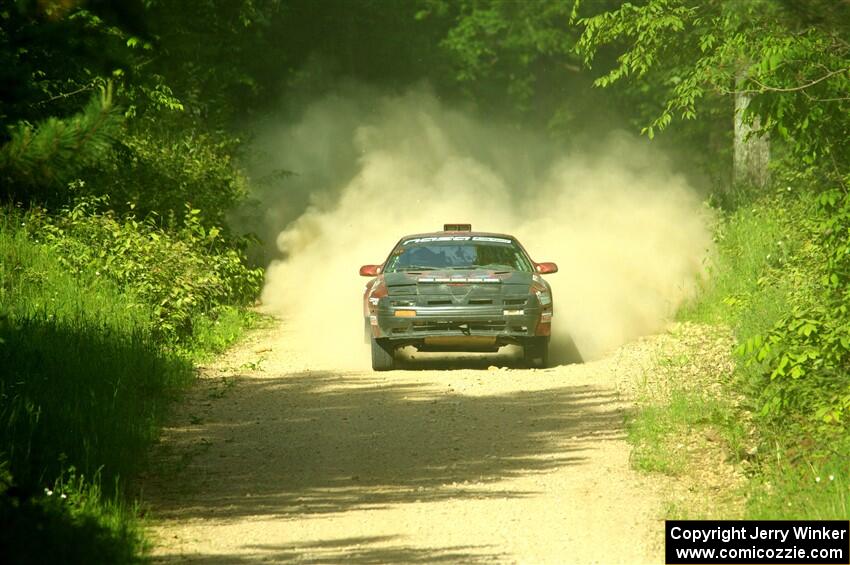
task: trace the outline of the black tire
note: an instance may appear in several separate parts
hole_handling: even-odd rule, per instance
[[[525,363],[531,367],[540,368],[546,368],[549,364],[549,337],[534,337],[528,338],[523,347],[523,355]]]
[[[371,338],[371,350],[372,368],[376,371],[386,371],[395,369],[395,363],[394,348],[389,343],[382,339]]]

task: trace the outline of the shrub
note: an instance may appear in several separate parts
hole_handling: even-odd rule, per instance
[[[771,328],[748,339],[739,347],[739,352],[758,368],[757,376],[752,384],[759,387],[760,414],[769,421],[799,426],[827,441],[844,436],[850,411],[850,333],[850,200],[846,191],[833,190],[806,195],[805,200],[813,203],[792,226],[807,244],[790,264],[776,275],[795,281],[788,310]]]
[[[142,218],[152,213],[182,218],[187,210],[201,210],[200,221],[205,226],[224,226],[225,214],[247,195],[247,179],[235,165],[233,158],[239,143],[238,139],[219,134],[197,131],[190,124],[180,123],[179,118],[164,114],[156,117],[160,123],[154,123],[151,119],[137,120],[115,144],[111,153],[95,170],[90,170],[80,177],[89,180],[80,192],[90,196],[109,195],[112,208],[124,213],[132,206],[136,215]]]
[[[200,210],[188,207],[182,221],[170,220],[170,229],[159,226],[152,215],[142,222],[132,213],[122,218],[111,210],[99,211],[108,202],[105,197],[81,198],[73,207],[66,208],[54,217],[36,209],[27,215],[28,230],[36,239],[41,239],[57,252],[60,264],[72,274],[91,273],[115,282],[121,290],[130,293],[143,303],[152,305],[155,332],[172,342],[185,342],[192,334],[192,319],[199,314],[213,311],[219,304],[243,305],[251,302],[258,293],[262,279],[262,270],[248,268],[240,251],[222,235],[222,228],[202,226]]]
[[[143,541],[130,509],[121,502],[124,480],[137,472],[171,398],[194,377],[190,362],[164,349],[152,333],[154,321],[149,308],[112,281],[89,272],[71,273],[53,250],[28,238],[24,217],[13,213],[0,220],[0,399],[0,555],[14,563],[86,563],[99,562],[120,563],[136,561]]]
[[[56,253],[29,240],[22,230],[9,231],[8,223],[0,233],[0,363],[0,459],[8,459],[11,472],[22,489],[37,490],[59,476],[65,466],[72,465],[90,477],[99,471],[108,485],[133,473],[156,432],[156,425],[170,397],[194,375],[189,362],[162,349],[152,332],[153,323],[149,308],[120,291],[115,283],[102,277],[72,274],[63,266]]]

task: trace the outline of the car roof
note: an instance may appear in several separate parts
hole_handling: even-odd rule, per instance
[[[435,231],[433,232],[429,232],[405,235],[401,239],[402,241],[413,238],[450,236],[491,237],[496,237],[517,240],[514,236],[508,234],[476,231]]]

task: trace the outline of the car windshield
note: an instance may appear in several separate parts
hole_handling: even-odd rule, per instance
[[[393,252],[385,268],[385,272],[437,270],[486,269],[496,271],[532,271],[531,263],[518,245],[510,239],[479,236],[445,238],[449,241],[440,241],[433,237],[411,239],[401,242]]]

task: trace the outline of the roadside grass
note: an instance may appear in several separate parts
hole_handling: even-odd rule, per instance
[[[0,492],[0,542],[5,562],[18,564],[65,563],[137,563],[142,561],[140,556],[145,550],[146,542],[134,507],[129,506],[119,495],[107,496],[100,490],[98,479],[90,480],[72,470],[66,473],[41,495],[24,496],[8,488],[8,473],[4,478]]]
[[[850,440],[824,445],[816,432],[791,418],[770,424],[759,419],[758,406],[763,368],[738,357],[732,378],[719,400],[710,400],[690,392],[673,391],[667,402],[651,404],[642,399],[628,423],[629,439],[634,444],[633,460],[637,469],[680,476],[691,471],[688,461],[675,448],[702,430],[712,429],[722,438],[728,460],[739,463],[748,480],[738,492],[739,508],[730,507],[719,517],[761,519],[846,519],[850,512]],[[812,262],[819,259],[799,227],[809,213],[804,200],[772,195],[725,215],[716,227],[717,250],[709,268],[709,276],[694,300],[684,305],[676,315],[679,321],[730,327],[738,344],[755,335],[766,333],[791,310],[798,296],[804,296],[813,281]],[[705,518],[693,504],[669,501],[668,518]],[[659,370],[676,370],[660,361]],[[705,453],[709,465],[717,453]]]
[[[788,310],[789,297],[792,290],[791,281],[766,279],[767,270],[772,266],[786,261],[793,252],[797,242],[788,241],[786,230],[781,220],[783,213],[766,203],[757,203],[745,208],[741,208],[721,219],[715,229],[716,253],[708,267],[708,276],[696,298],[682,306],[677,313],[678,320],[731,326],[739,340],[767,330]]]
[[[722,236],[712,284],[701,295],[696,302],[680,312],[682,318],[690,317],[731,326],[740,344],[756,334],[765,334],[783,316],[790,312],[797,297],[806,295],[809,286],[815,283],[812,263],[822,260],[812,249],[799,227],[810,212],[804,199],[770,198],[741,209],[730,215],[720,232]],[[815,430],[801,426],[795,416],[771,425],[760,422],[756,413],[759,452],[753,459],[746,491],[744,517],[756,519],[846,519],[850,512],[850,440],[823,445]],[[745,395],[750,409],[755,412],[761,388],[760,365],[739,359],[736,370],[736,382]]]
[[[835,455],[819,463],[801,462],[795,464],[779,461],[763,470],[752,482],[745,518],[752,519],[783,519],[846,520],[850,514],[850,461],[844,456]]]
[[[745,430],[737,419],[731,406],[719,399],[708,398],[695,391],[673,390],[668,403],[661,404],[643,404],[639,401],[639,409],[627,419],[626,426],[628,440],[633,445],[632,462],[634,467],[645,472],[655,472],[676,476],[686,472],[691,464],[689,451],[694,448],[694,441],[698,436],[719,434],[732,456],[739,457],[743,450]]]
[[[261,327],[266,324],[269,318],[258,313],[228,305],[221,305],[206,315],[196,317],[193,322],[192,339],[189,349],[184,351],[193,361],[198,362],[208,361],[224,351],[242,337],[247,329]]]
[[[179,349],[163,342],[153,330],[153,309],[95,272],[68,273],[53,250],[32,240],[10,215],[0,218],[0,554],[14,556],[13,562],[120,563],[140,561],[146,546],[133,501],[127,499],[126,483],[144,466],[149,446],[154,441],[171,402],[196,378],[192,362],[206,358],[237,340],[255,316],[231,307],[221,307],[193,320],[193,338]]]

